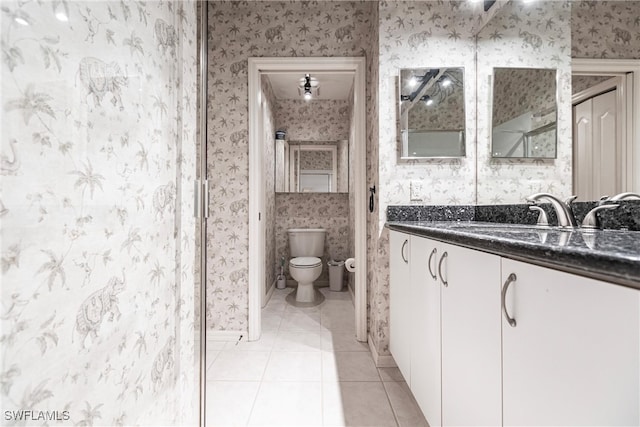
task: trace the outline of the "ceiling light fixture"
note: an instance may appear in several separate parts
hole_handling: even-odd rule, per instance
[[[408,83],[409,87],[415,87],[416,83],[417,85],[417,80],[415,76],[412,76],[409,81]]]
[[[64,12],[60,11],[61,12],[57,12],[55,15],[58,20],[64,22],[68,22],[68,18],[66,14]]]
[[[309,74],[305,74],[304,94],[304,99],[309,101],[312,97],[311,86],[311,78]]]
[[[426,106],[430,106],[434,104],[434,101],[429,96],[425,96],[423,99],[426,105]]]
[[[441,84],[443,87],[447,87],[451,85],[452,83],[451,79],[450,79],[447,77],[446,77],[441,80]]]

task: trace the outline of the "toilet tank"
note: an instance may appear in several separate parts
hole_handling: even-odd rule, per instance
[[[324,229],[289,229],[288,231],[291,257],[300,257],[304,256],[315,257],[321,257],[324,253],[324,245],[326,230]]]

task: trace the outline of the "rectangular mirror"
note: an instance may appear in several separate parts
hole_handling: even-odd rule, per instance
[[[553,159],[557,158],[557,78],[555,69],[520,68],[493,68],[492,99],[492,158],[522,158]]]
[[[318,143],[308,142],[290,142],[283,140],[276,140],[276,192],[348,192],[348,140]]]
[[[464,68],[440,67],[442,68],[423,68],[401,69],[398,82],[399,106],[398,115],[400,156],[401,160],[437,158],[453,158],[465,156],[465,125]]]

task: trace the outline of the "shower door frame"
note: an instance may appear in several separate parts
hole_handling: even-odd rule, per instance
[[[264,242],[265,226],[261,213],[264,209],[264,193],[262,185],[261,162],[263,161],[260,130],[258,125],[260,121],[261,94],[260,77],[262,73],[276,72],[317,71],[354,72],[354,101],[353,105],[355,157],[354,166],[354,188],[349,190],[354,192],[355,216],[355,290],[355,309],[356,337],[358,341],[367,342],[367,289],[366,282],[367,272],[366,209],[367,205],[366,184],[366,98],[365,77],[366,63],[364,57],[253,57],[248,59],[249,133],[249,252],[248,279],[249,283],[248,298],[249,302],[248,315],[248,341],[259,340],[261,333],[261,312],[265,281],[264,262]]]

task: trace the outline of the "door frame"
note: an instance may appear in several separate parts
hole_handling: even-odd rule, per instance
[[[261,91],[260,78],[262,73],[277,72],[292,72],[323,71],[352,72],[354,76],[353,120],[355,121],[354,132],[354,188],[349,190],[354,192],[355,216],[355,295],[356,337],[358,341],[367,342],[367,295],[366,278],[367,274],[366,209],[366,96],[365,77],[366,63],[364,57],[253,57],[248,59],[249,167],[249,231],[248,276],[249,284],[248,295],[249,299],[248,316],[248,340],[252,341],[261,338],[261,308],[265,278],[263,257],[259,256],[260,250],[255,244],[265,232],[265,225],[260,213],[264,211],[263,178],[260,172],[263,159],[263,148],[261,142],[259,124],[260,119]]]
[[[613,77],[617,75],[632,73],[631,78],[626,80],[632,82],[632,88],[631,92],[625,87],[621,89],[624,93],[620,95],[626,100],[623,105],[626,111],[626,144],[623,144],[626,153],[623,153],[623,159],[626,159],[626,180],[628,191],[640,192],[640,60],[612,59],[594,59],[572,58],[572,74],[583,75],[609,75]],[[576,100],[572,96],[572,107]]]

